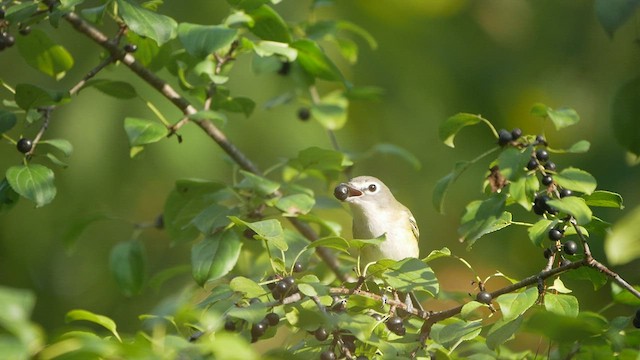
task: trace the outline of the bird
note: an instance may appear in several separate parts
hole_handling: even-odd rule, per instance
[[[385,235],[385,240],[378,245],[367,245],[362,248],[360,255],[362,264],[366,264],[382,259],[402,260],[410,257],[419,258],[419,248],[418,244],[419,230],[415,218],[409,209],[398,201],[386,185],[378,178],[371,176],[359,176],[338,185],[334,191],[334,196],[340,200],[346,202],[351,208],[353,219],[353,237],[357,239],[372,239]]]

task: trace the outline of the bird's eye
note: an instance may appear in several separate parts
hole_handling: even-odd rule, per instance
[[[370,184],[368,187],[369,192],[373,192],[372,193],[376,191],[377,189],[377,185],[375,184]]]

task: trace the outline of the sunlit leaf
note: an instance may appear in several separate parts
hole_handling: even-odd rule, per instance
[[[446,321],[434,324],[431,331],[430,336],[435,342],[444,346],[450,350],[454,349],[462,342],[476,338],[480,333],[482,329],[482,321],[478,320],[469,322],[453,318],[451,318]]]
[[[52,170],[42,165],[36,164],[15,166],[8,168],[5,175],[8,182],[13,190],[22,196],[36,203],[36,207],[41,207],[51,202],[54,198],[56,194],[56,188],[54,184],[54,174]]]
[[[295,48],[290,47],[289,43],[270,41],[259,41],[253,48],[257,55],[261,57],[266,57],[274,55],[279,55],[285,58],[289,62],[293,62],[297,58],[298,52]],[[277,64],[281,66],[280,62]]]
[[[116,328],[116,324],[113,320],[108,317],[102,315],[96,314],[86,310],[71,310],[66,314],[65,319],[66,322],[79,321],[86,321],[94,323],[103,327],[109,331],[119,340],[121,340]]]
[[[576,297],[572,295],[562,294],[556,294],[549,292],[547,292],[544,297],[544,304],[547,311],[560,315],[564,316],[573,317],[577,317],[579,313],[579,306],[578,301]]]
[[[284,232],[281,223],[275,219],[271,219],[254,222],[246,222],[235,216],[230,216],[229,219],[236,224],[247,227],[255,232],[254,238],[261,240],[265,240],[279,249],[285,252],[288,248],[288,244],[284,241]]]
[[[624,209],[623,201],[622,196],[616,193],[602,190],[597,190],[590,194],[582,196],[588,206],[603,207],[608,207],[613,208]]]
[[[398,291],[407,293],[413,291],[425,292],[435,297],[439,290],[439,284],[434,273],[426,263],[418,259],[410,258],[396,262],[392,265],[381,275],[387,284]]]
[[[534,287],[530,287],[524,291],[504,294],[499,296],[496,300],[500,307],[504,320],[509,321],[513,320],[521,315],[526,311],[533,306],[538,298],[538,290]]]
[[[562,187],[570,190],[590,194],[597,188],[597,180],[589,173],[580,169],[570,167],[565,169],[564,169],[553,177],[556,183]]]
[[[348,101],[341,92],[333,92],[322,99],[319,103],[315,104],[311,107],[311,111],[312,117],[322,124],[326,129],[333,130],[337,130],[341,128],[346,124],[347,120]]]
[[[202,287],[206,282],[216,280],[229,273],[236,263],[239,257],[242,243],[235,231],[228,230],[215,233],[206,237],[192,248],[191,257],[193,276],[197,283]]]
[[[514,181],[511,182],[508,187],[510,196],[514,200],[520,205],[527,210],[531,210],[533,201],[535,195],[539,189],[540,185],[539,181],[535,175],[531,174],[532,175],[523,176]]]
[[[131,146],[138,146],[153,143],[164,139],[169,134],[167,127],[160,123],[144,119],[128,117],[124,121],[124,128],[127,134]]]
[[[140,293],[144,284],[146,276],[146,262],[143,244],[137,240],[126,241],[118,244],[112,249],[109,260],[109,268],[116,281],[121,292],[126,296],[132,296]]]
[[[588,224],[591,220],[592,216],[592,212],[590,208],[585,203],[584,199],[578,197],[572,196],[559,199],[555,199],[547,201],[547,204],[553,208],[559,211],[570,215],[574,217],[579,225],[583,225]]]
[[[240,276],[237,276],[232,278],[229,284],[233,291],[243,293],[248,298],[255,298],[264,295],[267,290],[254,281],[248,278]]]
[[[64,47],[53,42],[44,31],[37,29],[33,29],[29,35],[21,37],[17,42],[17,46],[20,53],[25,62],[34,68],[47,75],[55,79],[60,79],[73,67],[74,63],[73,57]]]
[[[549,118],[555,126],[556,130],[560,130],[566,127],[576,124],[580,120],[579,116],[575,110],[570,108],[560,108],[555,110],[548,108],[547,114]]]
[[[122,18],[129,29],[139,35],[151,38],[161,45],[175,37],[177,32],[177,22],[170,17],[156,13],[146,9],[131,1],[127,0],[117,0],[119,14]]]
[[[558,222],[558,220],[541,219],[527,229],[528,235],[535,246],[543,248],[546,247],[546,243],[548,239],[548,234],[549,230],[555,226]]]
[[[297,216],[301,214],[306,214],[312,209],[315,204],[315,198],[307,194],[294,194],[282,197],[277,201],[275,206],[283,212],[285,216]]]
[[[455,115],[450,117],[439,126],[439,136],[440,140],[444,142],[444,144],[452,148],[454,147],[454,140],[456,135],[462,128],[484,122],[492,128],[492,126],[484,119],[479,115],[472,114],[466,113],[459,113]]]
[[[640,300],[636,296],[626,289],[620,286],[616,283],[612,281],[611,286],[613,300],[617,303],[636,307],[640,306]],[[632,287],[637,291],[640,291],[640,285],[636,285]]]
[[[499,167],[500,174],[510,181],[516,180],[526,173],[525,168],[531,157],[531,152],[529,148],[519,149],[514,147],[510,147],[503,150],[498,157],[497,164]]]
[[[496,193],[489,198],[483,201],[477,200],[470,203],[466,206],[465,211],[461,219],[461,224],[458,230],[460,237],[460,241],[465,241],[470,248],[476,240],[485,235],[503,228],[510,225],[512,218],[511,213],[504,211],[506,198],[506,193]]]
[[[280,183],[272,181],[264,177],[256,175],[248,171],[240,170],[240,171],[244,178],[237,186],[240,189],[248,189],[254,191],[258,194],[262,196],[267,196],[272,194],[277,191],[280,187]]]

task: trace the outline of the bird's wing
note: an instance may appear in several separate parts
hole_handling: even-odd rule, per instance
[[[409,222],[411,226],[412,231],[415,237],[416,241],[419,239],[419,229],[417,225],[417,223],[413,215],[409,212]]]

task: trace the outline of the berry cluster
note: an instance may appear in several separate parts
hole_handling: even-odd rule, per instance
[[[275,300],[281,300],[285,298],[298,292],[298,287],[297,287],[295,278],[291,276],[286,276],[279,281],[270,283],[267,286],[271,292]]]
[[[260,337],[264,335],[267,330],[269,326],[275,326],[279,324],[280,318],[277,314],[272,312],[267,314],[261,321],[252,325],[251,332],[251,341],[256,342]]]
[[[577,254],[578,250],[578,244],[574,241],[570,240],[565,242],[561,246],[560,241],[564,238],[565,229],[561,227],[554,227],[548,231],[548,237],[551,241],[555,243],[554,247],[545,249],[544,253],[544,257],[548,259],[557,250],[563,249],[566,255],[573,255]],[[568,265],[571,261],[562,257],[560,264],[560,266]]]
[[[514,128],[511,132],[505,129],[500,129],[498,133],[498,143],[500,146],[504,146],[516,140],[522,136],[522,130],[518,128]]]

